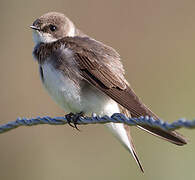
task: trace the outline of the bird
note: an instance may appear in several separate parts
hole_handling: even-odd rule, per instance
[[[160,118],[146,106],[135,93],[125,77],[125,71],[120,56],[116,50],[109,46],[88,36],[80,30],[76,28],[75,24],[67,17],[63,13],[53,12],[49,12],[36,19],[30,27],[33,31],[33,39],[35,44],[33,52],[33,56],[38,63],[41,80],[45,88],[53,99],[67,114],[66,116],[69,121],[69,124],[74,123],[74,127],[78,128],[76,122],[81,116],[90,115],[92,112],[99,116],[106,115],[110,116],[114,113],[122,113],[129,117],[149,116],[158,119]],[[143,167],[139,159],[134,146],[130,132],[130,127],[122,123],[111,123],[113,122],[105,124],[121,143],[132,155],[141,171],[144,172]],[[187,144],[187,140],[182,135],[175,131],[167,131],[146,125],[138,125],[137,127],[158,137],[177,145],[182,145]]]

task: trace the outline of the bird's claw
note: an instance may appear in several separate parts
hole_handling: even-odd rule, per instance
[[[79,117],[83,117],[84,115],[84,113],[83,112],[75,113],[75,114],[71,112],[72,113],[70,113],[66,115],[65,114],[65,118],[66,118],[69,125],[74,128],[78,130],[79,131],[80,131],[77,126],[78,125],[77,121],[81,118]],[[71,124],[72,122],[73,124],[74,125]]]

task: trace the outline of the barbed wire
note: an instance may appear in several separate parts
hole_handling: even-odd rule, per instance
[[[119,113],[114,113],[111,117],[107,116],[97,116],[93,113],[91,117],[82,117],[78,119],[77,123],[78,125],[97,124],[103,124],[111,122],[118,123],[122,123],[126,124],[130,126],[143,125],[150,125],[148,126],[159,128],[164,130],[169,131],[175,130],[181,128],[191,128],[189,129],[195,128],[195,120],[191,120],[191,121],[184,119],[180,119],[172,123],[165,122],[161,120],[155,120],[154,118],[146,116],[146,117],[133,118],[129,118],[127,117],[123,114]],[[54,125],[64,125],[68,123],[66,118],[64,117],[54,117],[54,118],[47,116],[43,116],[45,117],[27,118],[17,118],[17,120],[12,122],[8,122],[7,124],[0,125],[0,133],[4,133],[11,130],[21,126],[31,126],[43,124]]]

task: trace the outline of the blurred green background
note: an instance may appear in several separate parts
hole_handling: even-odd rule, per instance
[[[171,122],[179,118],[184,117],[191,119],[195,117],[195,86],[194,82],[195,62],[195,0],[146,0],[107,1],[101,0],[96,1],[84,0],[48,0],[42,1],[38,0],[28,1],[24,0],[10,1],[0,0],[0,7],[0,83],[0,124],[15,120],[19,116],[31,117],[47,115],[56,116],[64,115],[63,111],[54,103],[43,88],[39,79],[37,64],[32,57],[33,42],[31,29],[29,27],[36,18],[49,11],[57,11],[65,14],[85,33],[115,48],[121,55],[122,61],[125,66],[127,78],[137,93],[148,106],[163,119]],[[19,180],[23,179],[32,180],[54,180],[75,179],[86,180],[91,179],[95,180],[104,179],[110,180],[127,179],[140,180],[195,179],[194,169],[195,159],[195,130],[180,130],[189,140],[189,145],[180,148],[132,127],[132,132],[137,150],[145,169],[145,175],[142,174],[129,154],[107,130],[103,125],[91,125],[79,127],[83,132],[79,132],[67,126],[51,126],[44,125],[29,128],[23,127],[0,135],[0,180]]]

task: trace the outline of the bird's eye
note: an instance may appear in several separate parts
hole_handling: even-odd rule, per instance
[[[49,25],[49,29],[53,32],[56,31],[57,27],[53,25]]]

